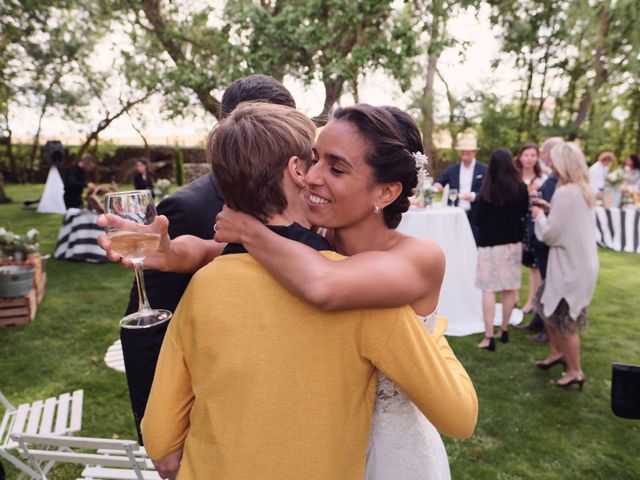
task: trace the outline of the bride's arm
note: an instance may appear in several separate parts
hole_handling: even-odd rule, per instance
[[[444,272],[444,256],[440,248],[434,243],[426,241],[407,241],[401,254],[376,251],[360,253],[340,261],[330,260],[313,249],[301,243],[287,239],[273,232],[253,217],[226,208],[217,218],[216,241],[242,243],[249,253],[265,267],[283,286],[296,295],[325,310],[368,307],[390,307],[410,304],[424,296],[432,288],[439,288]]]

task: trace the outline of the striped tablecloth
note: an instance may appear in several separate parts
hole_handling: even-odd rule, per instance
[[[640,253],[640,210],[633,208],[610,208],[596,207],[595,211],[596,215],[596,238],[599,246],[619,251],[634,253]]]
[[[97,237],[105,231],[96,225],[96,221],[99,215],[98,213],[83,209],[69,208],[66,213],[58,235],[57,245],[54,255],[56,259],[82,261],[94,263],[102,263],[107,261],[105,252],[97,245]]]

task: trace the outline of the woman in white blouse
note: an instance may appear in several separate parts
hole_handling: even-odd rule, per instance
[[[555,386],[566,387],[576,384],[581,388],[586,379],[580,365],[580,342],[578,333],[586,327],[588,306],[594,293],[598,271],[598,262],[595,233],[595,195],[589,183],[589,174],[583,153],[575,143],[565,142],[554,147],[551,152],[553,172],[559,177],[559,183],[550,205],[538,200],[531,208],[537,238],[550,246],[547,275],[538,293],[536,309],[545,322],[550,339],[550,352],[546,359],[536,362],[539,368],[546,369],[563,362],[566,366],[564,377],[550,382]],[[549,207],[548,215],[544,213],[544,207]]]

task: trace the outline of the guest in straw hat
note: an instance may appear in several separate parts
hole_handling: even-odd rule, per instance
[[[478,239],[478,228],[475,222],[475,218],[477,206],[476,199],[479,192],[482,182],[487,170],[487,165],[481,162],[477,161],[475,157],[478,150],[476,137],[468,134],[459,139],[456,148],[459,152],[461,158],[461,162],[447,168],[439,180],[435,185],[436,190],[441,192],[445,185],[449,185],[450,189],[455,189],[459,192],[455,201],[449,201],[449,204],[463,208],[466,212],[477,244]]]

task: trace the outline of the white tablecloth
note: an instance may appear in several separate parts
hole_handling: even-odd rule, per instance
[[[446,335],[461,336],[484,331],[482,312],[482,291],[475,287],[475,281],[477,258],[477,249],[466,214],[463,209],[454,206],[446,208],[430,208],[418,210],[411,210],[403,215],[403,220],[397,229],[409,235],[433,240],[443,249],[446,259],[446,269],[438,309],[439,313],[448,317],[449,323]],[[521,322],[523,317],[522,312],[514,309],[509,323],[516,324]],[[497,305],[494,324],[501,325],[501,305]]]
[[[640,211],[634,208],[610,208],[596,207],[595,211],[596,215],[596,239],[599,246],[609,248],[617,251],[621,251],[633,253],[640,253]]]
[[[98,246],[97,239],[104,231],[96,223],[99,214],[88,210],[73,208],[69,208],[66,213],[58,235],[57,245],[53,256],[58,259],[90,262],[93,263],[102,263],[107,261],[105,252]]]

